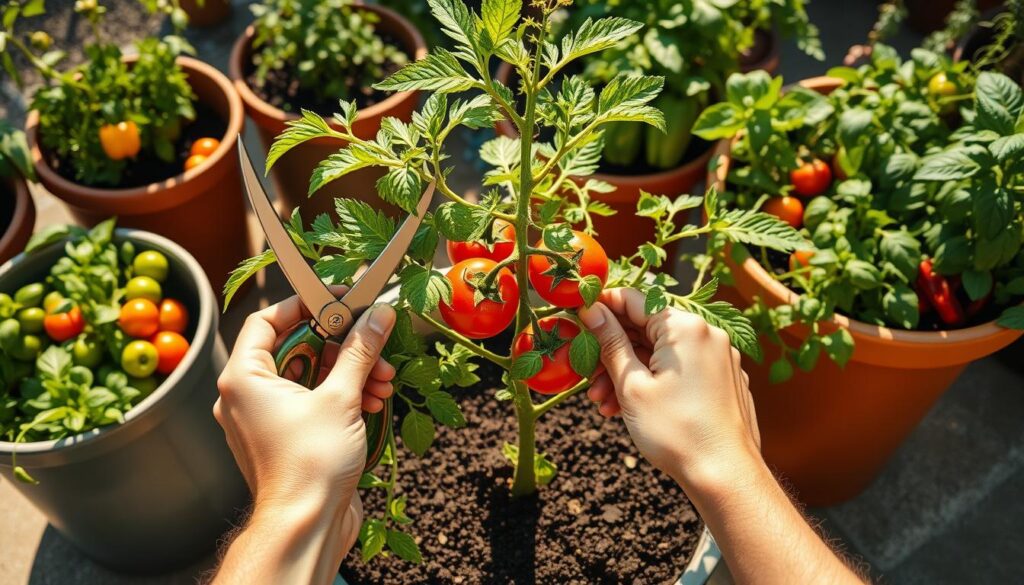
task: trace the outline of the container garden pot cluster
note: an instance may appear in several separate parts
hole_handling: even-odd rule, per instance
[[[0,268],[0,372],[3,384],[0,408],[0,474],[46,515],[55,528],[91,558],[118,570],[152,572],[176,568],[209,553],[246,503],[247,489],[211,411],[217,397],[216,380],[227,359],[226,350],[217,331],[218,304],[202,268],[183,248],[162,237],[138,230],[113,230],[112,220],[90,230],[53,228],[39,234],[27,251]],[[151,316],[134,311],[134,304],[150,305]],[[150,298],[164,297],[159,318]],[[144,342],[150,328],[166,330]],[[159,340],[170,335],[173,347]],[[89,281],[89,292],[77,286]]]
[[[467,571],[484,583],[527,573],[552,582],[616,579],[675,580],[697,542],[700,524],[680,493],[649,472],[616,426],[605,436],[592,407],[579,400],[598,364],[599,342],[580,322],[576,311],[595,302],[603,289],[639,287],[651,314],[669,306],[700,315],[725,330],[739,350],[756,352],[756,337],[749,322],[734,307],[712,300],[718,281],[707,277],[683,292],[668,274],[652,274],[667,261],[666,246],[707,233],[731,241],[753,241],[787,254],[803,242],[795,228],[756,209],[724,216],[712,205],[702,225],[684,225],[680,218],[703,205],[702,197],[643,193],[627,215],[641,214],[655,229],[651,238],[625,255],[610,257],[602,235],[594,236],[593,209],[568,194],[599,167],[606,125],[623,122],[664,128],[666,116],[654,106],[666,80],[658,76],[621,74],[598,87],[584,77],[566,75],[582,57],[616,46],[644,28],[641,22],[604,16],[564,31],[560,48],[550,47],[547,60],[530,55],[531,38],[548,38],[555,3],[539,5],[536,19],[523,20],[518,1],[488,3],[483,19],[459,0],[431,3],[433,14],[454,46],[409,63],[373,87],[380,91],[426,92],[424,104],[405,121],[387,117],[372,138],[361,138],[356,128],[362,116],[356,100],[342,101],[331,121],[307,109],[271,145],[267,161],[271,174],[292,153],[316,141],[331,140],[336,145],[309,175],[308,193],[331,199],[338,217],[321,212],[308,228],[297,213],[287,225],[294,242],[326,284],[351,284],[360,265],[376,258],[398,228],[398,221],[360,198],[332,198],[327,187],[370,165],[383,174],[374,191],[379,199],[410,213],[430,184],[445,202],[426,214],[398,273],[397,322],[383,356],[396,367],[395,427],[379,465],[361,477],[366,505],[359,550],[345,574],[351,583],[405,580],[443,581]],[[456,130],[487,133],[502,121],[513,124],[516,136],[493,136],[480,147],[480,159],[490,166],[481,180],[487,188],[480,201],[470,202],[452,190],[447,178],[453,168],[447,142]],[[243,263],[230,278],[227,295],[275,259],[271,251]],[[519,99],[491,72],[495,61],[509,65],[522,83]],[[435,251],[443,238],[453,266],[445,272],[434,266]],[[428,344],[413,324],[422,323],[443,341]],[[650,547],[644,534],[666,534],[664,546]],[[592,543],[592,553],[564,544]],[[636,471],[652,482],[630,481]]]
[[[599,87],[622,73],[642,73],[665,76],[666,86],[655,105],[666,113],[666,129],[644,128],[625,122],[606,127],[604,153],[598,170],[577,182],[592,203],[594,228],[601,235],[612,255],[631,254],[652,236],[652,223],[632,213],[642,193],[687,194],[702,180],[714,144],[693,136],[692,125],[704,107],[724,97],[724,81],[731,72],[767,68],[773,71],[778,65],[778,35],[797,39],[803,50],[822,59],[816,28],[809,23],[802,3],[740,2],[728,7],[667,2],[639,3],[609,3],[598,0],[586,0],[567,17],[565,28],[577,27],[587,18],[598,16],[623,17],[646,23],[645,27],[620,44],[584,57],[574,70]],[[517,87],[512,66],[502,64],[495,77],[509,87]],[[501,134],[514,137],[517,130],[506,120],[496,125]],[[676,257],[676,245],[667,248],[671,258]],[[600,213],[606,209],[615,211],[614,216]]]
[[[221,288],[228,272],[251,252],[237,165],[231,149],[244,121],[242,104],[229,81],[213,67],[185,55],[193,50],[179,34],[139,40],[132,56],[126,56],[99,31],[105,10],[94,2],[80,2],[75,9],[80,17],[92,23],[95,36],[85,44],[86,63],[63,71],[57,69],[63,53],[49,49],[53,40],[42,30],[25,35],[14,30],[14,23],[39,15],[38,7],[13,12],[15,18],[5,19],[4,34],[8,47],[19,51],[45,81],[32,95],[27,131],[32,163],[41,185],[66,203],[74,219],[84,225],[94,225],[115,214],[122,225],[159,233],[185,246],[200,262],[214,286]],[[188,20],[174,2],[165,6],[176,29]]]
[[[761,336],[766,355],[743,364],[751,379],[766,460],[791,481],[807,504],[828,505],[853,497],[866,487],[898,446],[969,363],[995,353],[1022,335],[1020,233],[1019,156],[1003,148],[1021,141],[1015,127],[1024,99],[1019,86],[1002,74],[974,71],[932,51],[916,50],[912,61],[901,63],[893,50],[876,44],[871,62],[858,68],[835,68],[829,77],[810,79],[780,95],[781,79],[755,74],[730,78],[731,102],[704,113],[696,132],[723,140],[716,149],[708,180],[722,195],[722,206],[735,209],[760,208],[802,228],[808,246],[788,257],[749,247],[712,244],[729,287],[722,296],[747,309]]]
[[[419,31],[397,12],[381,6],[338,0],[323,3],[268,1],[252,6],[258,20],[236,40],[229,63],[230,75],[250,119],[254,122],[265,149],[300,116],[302,110],[315,111],[327,117],[337,109],[338,99],[354,99],[361,108],[352,128],[360,139],[373,139],[387,117],[408,122],[419,101],[417,91],[402,91],[389,94],[371,88],[375,80],[382,79],[407,62],[424,58],[428,50]],[[300,209],[307,224],[320,213],[332,213],[334,197],[355,197],[381,206],[372,194],[383,174],[379,169],[365,168],[348,176],[346,181],[327,186],[319,198],[310,199],[306,185],[295,177],[309,177],[320,162],[345,145],[336,138],[328,137],[306,142],[282,157],[270,172],[282,216],[288,218],[294,209]],[[320,43],[309,47],[305,40],[308,30],[322,32]],[[337,130],[342,129],[338,121],[328,121]],[[382,207],[391,213],[398,213],[397,207]]]

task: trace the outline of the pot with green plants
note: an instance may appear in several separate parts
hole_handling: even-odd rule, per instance
[[[374,139],[361,139],[352,128],[360,116],[355,103],[343,102],[333,125],[312,111],[293,121],[272,147],[266,164],[274,169],[286,152],[326,136],[345,144],[319,163],[308,185],[318,198],[324,186],[367,164],[386,169],[375,193],[408,213],[431,182],[444,202],[426,215],[398,273],[397,324],[383,355],[397,368],[394,431],[388,436],[382,463],[361,478],[366,511],[359,550],[343,570],[349,583],[469,580],[487,583],[527,574],[542,582],[585,580],[599,574],[610,580],[675,581],[700,534],[700,523],[679,489],[639,457],[616,419],[606,423],[582,397],[598,364],[599,344],[577,317],[578,308],[594,303],[603,289],[634,286],[644,293],[649,314],[673,305],[723,329],[740,350],[756,351],[756,336],[748,321],[729,304],[712,300],[718,282],[705,271],[697,283],[685,288],[664,273],[651,273],[666,261],[665,245],[704,234],[790,251],[802,241],[795,230],[770,215],[752,210],[722,214],[715,197],[641,195],[633,211],[649,222],[654,237],[627,256],[611,259],[586,218],[591,211],[570,195],[575,176],[596,171],[609,124],[626,120],[663,128],[665,115],[653,105],[665,81],[657,76],[620,75],[598,90],[582,76],[564,74],[581,58],[620,44],[643,24],[615,17],[586,20],[557,45],[546,41],[554,9],[570,4],[562,0],[532,3],[540,14],[534,19],[521,19],[519,0],[484,0],[479,15],[460,0],[431,0],[431,11],[455,47],[440,48],[377,84],[382,91],[427,91],[428,97],[408,123],[389,118]],[[327,285],[350,284],[360,265],[375,258],[397,230],[397,222],[365,202],[343,198],[333,200],[339,220],[322,213],[305,229],[297,213],[288,224],[296,243]],[[509,120],[523,139],[498,136],[483,143],[479,157],[491,167],[481,179],[488,189],[479,202],[468,202],[451,188],[448,143],[456,130],[487,132],[500,120]],[[226,294],[275,259],[270,251],[241,265],[229,282]],[[520,97],[490,75],[495,60],[512,65],[523,82]],[[436,247],[443,238],[454,266],[443,272],[434,265]],[[704,204],[709,220],[698,225],[684,224],[683,217]],[[424,323],[442,341],[429,344],[413,324]],[[651,547],[643,534],[658,535],[659,545]]]
[[[246,488],[211,411],[217,396],[216,379],[226,361],[226,351],[217,331],[218,302],[200,266],[183,248],[160,236],[136,230],[114,230],[114,220],[107,220],[88,230],[74,226],[52,226],[35,235],[26,251],[0,269],[0,474],[37,507],[57,530],[87,555],[115,569],[155,573],[187,564],[210,552],[246,501]]]
[[[710,253],[719,259],[717,273],[732,287],[727,297],[747,308],[765,347],[766,360],[746,363],[757,408],[765,458],[787,476],[810,505],[827,505],[850,498],[865,488],[896,448],[967,365],[993,353],[1020,337],[1024,322],[1024,256],[1020,252],[1024,226],[1022,170],[1024,93],[1006,75],[971,69],[936,52],[917,49],[906,63],[888,46],[876,44],[868,65],[830,69],[830,77],[812,79],[781,93],[782,80],[758,73],[730,77],[727,86],[728,101],[706,110],[694,131],[708,139],[721,139],[708,180],[723,191],[722,204],[726,210],[763,209],[799,228],[812,247],[787,256],[755,247],[733,246],[712,238]]]
[[[44,81],[32,95],[27,123],[28,140],[38,181],[67,205],[75,221],[90,226],[116,214],[123,226],[149,230],[181,243],[200,261],[212,283],[220,287],[230,269],[251,252],[245,208],[236,161],[230,148],[241,129],[244,117],[240,101],[226,77],[207,64],[185,55],[194,51],[178,33],[187,20],[175,1],[145,5],[166,12],[176,33],[160,38],[138,40],[130,57],[104,35],[101,26],[106,10],[97,0],[81,0],[75,3],[75,13],[89,23],[92,36],[84,45],[85,62],[62,70],[57,68],[65,53],[52,48],[52,39],[43,31],[21,33],[42,8],[42,1],[14,2],[4,11],[3,32],[8,48],[19,53]],[[17,68],[5,68],[19,82]]]
[[[630,254],[651,237],[650,225],[632,214],[641,192],[675,195],[688,193],[703,177],[713,144],[692,136],[692,125],[702,110],[723,95],[725,78],[741,68],[741,55],[755,44],[755,32],[775,25],[780,32],[794,35],[807,53],[822,58],[816,30],[808,21],[801,2],[754,2],[718,3],[705,0],[643,2],[611,2],[588,0],[570,15],[561,15],[565,23],[552,34],[557,37],[562,29],[572,30],[591,17],[625,17],[645,24],[623,43],[583,58],[572,70],[600,88],[621,74],[653,74],[665,77],[667,83],[655,106],[665,112],[666,126],[664,131],[625,121],[616,122],[607,129],[603,157],[590,189],[596,228],[614,254]],[[502,65],[496,77],[510,87],[515,87],[513,67]],[[497,125],[502,135],[516,136],[516,128],[506,121]],[[613,217],[600,213],[609,209],[618,213]],[[669,256],[674,258],[675,245],[670,247]]]
[[[354,100],[360,107],[359,118],[352,123],[356,134],[363,139],[372,139],[389,117],[408,122],[418,100],[417,91],[384,92],[372,86],[407,63],[426,56],[426,46],[418,30],[397,12],[381,6],[349,0],[265,0],[251,6],[256,21],[237,40],[230,59],[230,75],[266,148],[306,109],[328,117],[337,110],[338,100]],[[319,162],[343,145],[335,137],[326,137],[308,142],[286,154],[270,174],[284,218],[301,205],[307,225],[318,214],[333,211],[328,198],[310,200],[306,186],[294,177],[309,177]],[[328,195],[361,198],[378,206],[382,203],[370,195],[383,175],[378,169],[365,168],[349,176],[343,185],[335,184],[327,188]],[[340,123],[332,119],[329,123],[340,130]],[[397,213],[397,208],[383,206],[388,212]]]
[[[24,133],[12,127],[5,121],[0,120],[0,265],[23,250],[33,232],[36,216],[35,207],[26,181],[35,178]]]

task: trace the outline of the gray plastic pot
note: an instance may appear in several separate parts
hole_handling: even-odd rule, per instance
[[[124,422],[59,440],[21,444],[0,441],[0,474],[44,513],[55,528],[90,557],[114,569],[136,572],[159,572],[182,566],[214,550],[218,539],[246,504],[249,494],[211,409],[217,397],[216,380],[228,357],[217,329],[218,317],[216,300],[203,270],[192,256],[172,241],[144,231],[117,230],[117,241],[131,240],[138,249],[158,250],[168,257],[172,271],[166,292],[186,305],[191,316],[191,347],[180,366],[149,396],[126,414]],[[27,283],[42,280],[63,252],[62,242],[28,256],[21,254],[0,268],[0,291],[12,291]],[[10,453],[17,447],[18,463],[41,483],[32,486],[13,479]]]

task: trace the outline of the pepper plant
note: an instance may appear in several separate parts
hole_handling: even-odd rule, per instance
[[[713,299],[718,283],[704,272],[692,288],[681,290],[669,273],[651,271],[670,268],[663,246],[682,239],[714,234],[732,241],[790,251],[802,242],[796,231],[770,215],[755,211],[723,211],[713,191],[706,196],[642,194],[636,211],[656,224],[655,238],[628,257],[608,261],[590,224],[590,214],[610,211],[589,197],[610,187],[590,177],[598,165],[608,124],[627,122],[664,128],[663,113],[650,105],[664,85],[661,77],[622,74],[596,92],[583,76],[568,74],[574,61],[612,47],[639,30],[642,23],[615,17],[587,20],[556,43],[547,41],[553,11],[570,5],[568,0],[535,0],[536,18],[520,18],[520,0],[484,0],[480,15],[469,10],[461,0],[429,0],[432,13],[455,46],[452,51],[440,48],[376,85],[384,91],[421,90],[431,93],[410,123],[386,117],[375,140],[362,140],[350,130],[357,113],[352,102],[341,102],[337,130],[308,110],[279,137],[268,154],[268,168],[290,149],[308,140],[331,136],[347,144],[318,165],[310,180],[310,194],[357,169],[374,165],[387,170],[376,186],[381,198],[409,211],[431,180],[446,201],[425,218],[398,275],[400,289],[396,327],[384,355],[398,369],[395,397],[408,407],[399,429],[403,445],[422,457],[435,439],[435,423],[457,428],[466,425],[454,393],[479,382],[477,362],[485,359],[505,372],[495,399],[509,402],[518,422],[518,439],[503,448],[514,467],[511,494],[526,497],[553,479],[557,464],[536,449],[535,431],[546,413],[586,389],[599,360],[598,342],[578,321],[575,309],[595,302],[603,288],[636,287],[646,294],[646,308],[650,314],[671,306],[699,315],[727,332],[737,348],[756,355],[759,346],[750,323],[733,306]],[[377,256],[397,227],[393,219],[357,200],[337,199],[338,223],[323,214],[306,232],[296,214],[289,225],[294,238],[327,284],[349,283],[360,264]],[[409,523],[404,496],[397,495],[398,453],[393,436],[384,459],[387,475],[365,474],[361,486],[387,490],[387,510],[366,520],[361,536],[363,558],[369,560],[387,547],[402,558],[417,561],[421,554],[401,526]],[[499,136],[484,143],[479,156],[492,167],[481,179],[486,191],[479,202],[468,201],[450,187],[447,142],[457,130],[490,132],[498,119],[507,119],[518,128],[520,139]],[[228,299],[245,279],[275,260],[269,251],[241,264],[225,287]],[[490,75],[494,58],[512,65],[522,81],[516,89],[507,87]],[[447,238],[455,266],[446,273],[433,264],[440,237]],[[424,321],[444,339],[432,353],[413,327],[414,320]],[[507,353],[475,340],[494,336],[511,326],[514,339]],[[703,204],[708,220],[698,225],[686,223],[686,218]],[[531,299],[531,286],[543,303]]]
[[[182,124],[195,119],[194,95],[185,75],[175,60],[180,54],[191,54],[195,51],[179,33],[187,23],[187,17],[175,0],[146,0],[141,2],[147,9],[169,15],[174,32],[162,38],[145,38],[135,44],[138,57],[132,65],[125,63],[121,49],[102,34],[101,23],[106,10],[97,0],[75,0],[74,11],[89,23],[92,37],[84,46],[86,62],[62,71],[56,68],[66,56],[63,50],[52,49],[52,38],[43,30],[20,34],[14,28],[20,19],[44,14],[44,0],[13,0],[4,8],[0,36],[0,62],[9,76],[20,86],[22,79],[11,57],[11,50],[21,53],[30,66],[40,74],[45,84],[33,94],[30,107],[40,113],[39,139],[45,151],[55,156],[62,173],[86,185],[117,186],[131,160],[142,149],[167,162],[173,161]]]
[[[828,71],[841,85],[826,97],[799,86],[780,94],[782,80],[758,73],[730,77],[728,102],[710,108],[698,121],[696,133],[709,139],[734,138],[728,186],[721,203],[731,209],[762,209],[785,218],[814,245],[787,258],[749,250],[775,277],[801,294],[796,304],[770,308],[760,301],[746,312],[760,332],[780,345],[783,351],[769,371],[776,382],[792,376],[794,362],[802,370],[812,370],[823,351],[842,366],[852,353],[854,340],[844,328],[825,335],[819,325],[837,312],[867,323],[910,330],[954,329],[993,319],[1005,327],[1024,328],[1024,309],[1016,305],[1024,294],[1024,258],[1021,253],[1024,206],[1024,93],[1008,76],[987,71],[975,76],[966,63],[952,63],[946,56],[919,48],[904,63],[889,46],[876,44],[869,63],[858,68],[840,67]],[[778,332],[796,323],[806,325],[811,332],[798,347],[788,347]],[[727,253],[721,241],[712,239],[713,254]],[[720,262],[717,275],[728,270]]]

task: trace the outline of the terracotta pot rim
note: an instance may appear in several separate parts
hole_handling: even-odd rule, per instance
[[[14,200],[14,205],[10,223],[0,237],[0,252],[13,245],[18,234],[16,228],[28,219],[30,215],[34,215],[30,209],[34,204],[25,179],[16,174],[5,180],[0,180],[0,186],[11,188]],[[13,256],[21,250],[15,250]]]
[[[235,142],[234,138],[242,132],[244,120],[244,110],[240,99],[229,80],[213,66],[192,57],[180,56],[175,60],[189,76],[198,75],[211,79],[228,101],[229,111],[226,130],[219,146],[202,165],[164,180],[132,188],[106,188],[86,186],[65,178],[54,170],[43,155],[38,137],[39,130],[39,115],[37,110],[30,111],[26,123],[26,133],[36,170],[42,184],[55,186],[63,198],[74,199],[73,204],[82,207],[92,207],[97,203],[103,205],[125,199],[142,199],[157,196],[162,192],[184,185],[205,173],[217,168],[220,161],[229,156],[234,156]],[[135,60],[136,56],[127,56],[123,59],[129,63]],[[189,199],[198,194],[197,190],[185,199]]]
[[[869,324],[844,315],[836,314],[827,323],[847,329],[855,336],[870,337],[901,344],[930,345],[957,343],[995,337],[1015,338],[1021,333],[1000,326],[994,321],[960,329],[940,331],[910,331]],[[749,257],[736,266],[750,276],[773,305],[795,303],[799,297],[797,293],[777,280],[753,257]],[[731,160],[730,153],[734,140],[720,140],[714,151],[714,158],[719,164],[709,171],[707,183],[720,189],[724,188]],[[841,80],[827,75],[800,80],[799,85],[813,89],[833,89],[842,84]]]
[[[627,185],[640,185],[657,182],[675,182],[681,177],[691,175],[707,165],[715,149],[715,143],[711,142],[700,155],[673,168],[651,173],[637,174],[616,174],[596,172],[586,177],[614,184]],[[499,134],[512,138],[518,137],[518,133],[510,121],[506,119],[500,119],[495,125]],[[508,63],[502,62],[497,71],[495,78],[506,84],[513,68]],[[617,196],[615,192],[600,195],[600,200],[605,201],[623,201],[632,197]]]
[[[249,87],[245,79],[243,62],[248,55],[255,30],[253,25],[249,25],[234,43],[229,60],[229,76],[237,92],[245,106],[261,116],[282,122],[300,119],[298,114],[284,111],[264,101]],[[413,54],[413,60],[421,60],[427,56],[428,49],[422,34],[414,25],[398,13],[390,9],[378,5],[364,4],[356,8],[376,13],[385,21],[390,21],[398,27],[405,30],[407,35],[413,40],[413,46],[404,48]],[[399,91],[389,96],[383,100],[368,107],[359,109],[357,120],[382,116],[404,101],[417,98],[418,91]],[[332,127],[340,129],[336,122],[329,118],[325,118]]]

